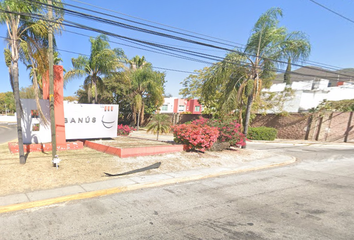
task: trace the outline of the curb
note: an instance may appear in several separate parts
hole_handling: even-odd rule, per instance
[[[291,158],[290,160],[279,163],[275,163],[267,165],[252,167],[239,168],[231,170],[222,171],[214,173],[194,175],[183,177],[172,178],[146,183],[138,183],[133,185],[127,186],[117,187],[75,194],[65,196],[34,201],[15,204],[4,206],[0,206],[0,214],[40,207],[71,201],[87,199],[97,197],[105,196],[118,193],[137,190],[140,189],[156,187],[198,180],[228,175],[232,174],[249,172],[271,168],[276,167],[285,166],[296,162],[296,158],[292,156],[287,156]]]

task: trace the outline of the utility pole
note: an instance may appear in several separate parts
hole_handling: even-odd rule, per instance
[[[54,159],[56,155],[57,146],[56,141],[55,117],[54,108],[54,87],[53,58],[53,23],[52,0],[48,0],[48,13],[49,25],[48,30],[49,54],[48,58],[49,64],[49,88],[50,92],[49,96],[50,102],[50,108],[51,128],[52,151],[52,159]],[[55,167],[55,164],[52,165]]]

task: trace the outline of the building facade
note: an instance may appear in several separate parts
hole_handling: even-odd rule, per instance
[[[164,104],[162,105],[160,109],[160,113],[182,113],[201,114],[202,112],[202,106],[198,101],[197,99],[190,99],[192,100],[176,98],[170,97],[172,98],[165,98],[164,100]]]
[[[262,90],[265,97],[270,93],[275,93],[282,98],[282,103],[270,109],[266,110],[266,113],[275,113],[284,111],[294,113],[308,111],[313,108],[315,108],[321,103],[325,100],[330,101],[336,101],[354,98],[354,84],[349,82],[338,82],[336,86],[330,87],[329,80],[322,79],[320,80],[313,80],[297,82],[293,82],[289,87],[284,83],[274,84],[268,89],[264,89]],[[292,93],[291,96],[286,97],[284,93],[287,89],[291,89]]]

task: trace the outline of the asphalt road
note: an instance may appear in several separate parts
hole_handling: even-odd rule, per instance
[[[293,154],[302,159],[297,163],[289,166],[242,174],[238,174],[192,182],[117,194],[98,198],[65,203],[47,207],[4,214],[0,215],[1,239],[175,239],[322,239],[354,239],[354,207],[352,203],[354,198],[354,158],[352,154],[354,150],[353,145],[329,146],[317,146],[266,145],[254,144],[249,148],[269,149],[271,151]]]
[[[0,144],[5,143],[9,141],[15,140],[17,137],[17,133],[16,124],[0,123]]]

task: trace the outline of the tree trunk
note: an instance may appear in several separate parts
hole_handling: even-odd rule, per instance
[[[20,160],[20,164],[24,164],[26,163],[26,159],[24,155],[24,150],[22,133],[21,118],[23,114],[21,104],[19,90],[19,79],[18,62],[14,60],[13,65],[13,84],[14,90],[13,88],[16,107],[17,129],[18,137],[19,156]]]
[[[139,124],[140,120],[139,122],[140,118],[140,111],[138,111],[137,125],[137,131],[139,131]]]
[[[53,31],[52,24],[50,24],[48,28],[48,56],[49,78],[49,90],[50,94],[49,98],[50,102],[50,111],[51,127],[51,131],[52,153],[52,160],[56,158],[57,150],[56,132],[55,113],[55,97],[54,91],[55,93],[54,86],[54,73],[53,52]],[[52,1],[48,0],[48,19],[51,20],[53,19],[52,8],[51,9]],[[52,163],[52,167],[56,167],[56,163]]]
[[[144,102],[142,102],[142,107],[141,112],[139,118],[140,116],[141,120],[140,122],[142,126],[144,123],[144,119],[145,121],[144,117],[144,113],[145,109]]]
[[[243,132],[246,137],[247,137],[248,130],[250,118],[252,105],[253,101],[253,93],[249,95],[247,100],[247,104],[245,116],[244,126],[244,130]],[[244,148],[246,148],[246,143],[245,145],[241,147]]]
[[[97,88],[97,84],[95,80],[94,86],[95,96],[95,100],[94,104],[95,104],[99,101],[97,101],[98,97],[97,94],[98,96]]]
[[[157,141],[159,136],[159,131],[157,131]]]
[[[97,100],[97,94],[96,87],[96,83],[97,82],[93,81],[93,86],[94,96],[92,102],[94,104],[96,104]]]
[[[285,85],[290,85],[291,83],[291,59],[289,56],[288,61],[286,71],[284,75],[284,82],[287,84]]]

